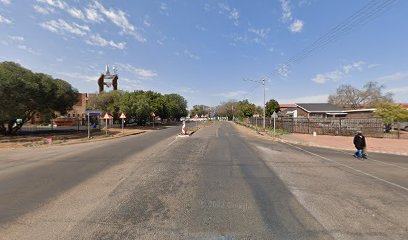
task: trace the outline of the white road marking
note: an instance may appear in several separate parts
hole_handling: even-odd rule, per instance
[[[365,172],[347,165],[331,159],[325,157],[315,153],[309,151],[294,145],[285,142],[285,144],[286,144],[300,150],[305,152],[323,159],[332,162],[337,163],[337,164],[355,171],[378,180],[389,184],[395,187],[408,191],[408,188],[404,187],[400,185],[386,180],[371,174]]]
[[[370,160],[382,163],[382,164],[394,166],[399,168],[408,170],[408,168],[407,167],[403,167],[396,164],[389,163],[374,159],[371,157],[369,157],[368,160]],[[349,153],[342,150],[338,150],[336,151],[342,152],[349,155]]]
[[[169,146],[178,140],[177,139],[176,137],[173,141],[168,144],[168,146]]]

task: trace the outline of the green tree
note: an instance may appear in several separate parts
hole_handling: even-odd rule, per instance
[[[263,108],[260,106],[256,106],[255,114],[257,114],[261,116],[263,116]]]
[[[166,108],[165,99],[163,95],[157,92],[149,91],[147,91],[143,93],[145,94],[145,95],[148,99],[149,104],[152,112],[153,114],[154,112],[155,116],[159,116],[162,118],[167,118],[168,114],[168,113]]]
[[[385,123],[390,124],[394,123],[395,122],[403,122],[408,121],[408,110],[402,106],[398,104],[394,104],[384,103],[378,105],[376,110],[375,115],[383,119]]]
[[[34,73],[18,64],[11,62],[2,62],[0,65],[0,100],[1,104],[0,113],[0,132],[3,134],[13,134],[21,128],[26,122],[32,118],[36,112],[44,116],[52,117],[55,112],[65,113],[72,108],[73,104],[78,100],[79,95],[78,91],[65,81],[60,79],[54,79],[48,75],[40,73]],[[21,119],[21,121],[16,120]]]
[[[266,110],[266,116],[270,117],[273,113],[273,112],[277,112],[276,113],[280,111],[280,107],[278,102],[276,100],[272,99],[270,100],[266,103],[266,107],[265,112]]]
[[[250,117],[254,115],[256,110],[256,105],[252,103],[250,103],[246,98],[245,100],[239,101],[237,107],[237,115],[241,117]]]
[[[165,96],[164,94],[165,103],[165,107],[167,111],[168,117],[168,118],[177,119],[187,116],[188,113],[187,108],[187,102],[185,98],[177,94],[166,94]]]
[[[140,125],[144,125],[147,121],[151,119],[152,109],[150,105],[150,99],[146,92],[139,90],[141,91],[128,92],[124,93],[120,101],[120,109],[127,114],[128,120],[132,119],[136,121]]]
[[[93,109],[101,110],[103,112],[107,112],[111,114],[113,116],[114,120],[118,120],[120,112],[121,103],[121,99],[124,94],[124,92],[120,91],[111,91],[109,92],[101,92],[101,93],[94,96],[93,96],[89,99],[88,108]]]

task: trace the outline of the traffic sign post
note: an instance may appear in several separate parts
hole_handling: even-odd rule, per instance
[[[88,139],[90,139],[90,118],[91,114],[93,116],[100,116],[101,112],[97,110],[89,110],[85,111],[85,113],[87,117],[87,123],[88,121],[87,125],[89,126],[87,126],[88,134]]]
[[[126,115],[122,112],[122,113],[120,117],[122,120],[122,135],[124,132],[124,122],[126,118]]]
[[[103,118],[105,120],[106,124],[106,136],[108,136],[108,119],[110,119],[111,118],[109,114],[107,113],[109,112],[106,112]]]
[[[275,113],[274,111],[271,117],[273,118],[273,130],[274,132],[273,133],[274,138],[276,133],[275,128],[275,124],[277,115],[276,111]]]
[[[87,125],[88,135],[88,139],[90,139],[90,115],[88,111],[87,118],[87,123],[88,121]]]
[[[153,119],[153,127],[154,129],[155,119],[155,113],[153,111],[152,115]]]

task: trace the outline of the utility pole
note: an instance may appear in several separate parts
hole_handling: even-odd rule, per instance
[[[265,90],[266,86],[265,82],[265,78],[263,78],[263,79],[259,81],[259,80],[244,79],[244,81],[250,81],[258,83],[263,85],[263,129],[265,129],[266,125],[265,126],[266,115],[265,117],[266,113],[265,109],[266,111],[265,95]]]
[[[263,89],[264,97],[263,101],[264,99],[263,104],[263,127],[264,131],[266,126],[265,125],[266,115],[265,117],[266,113],[266,109],[265,96],[265,78],[262,79]]]

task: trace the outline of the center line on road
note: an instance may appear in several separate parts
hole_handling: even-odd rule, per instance
[[[337,164],[355,171],[378,180],[389,184],[395,187],[397,187],[406,191],[408,191],[408,188],[405,187],[400,185],[386,180],[371,174],[365,172],[347,165],[336,161],[325,157],[315,153],[309,151],[294,145],[285,142],[285,144],[286,144],[300,150],[305,152],[323,159],[332,162],[337,163]]]

